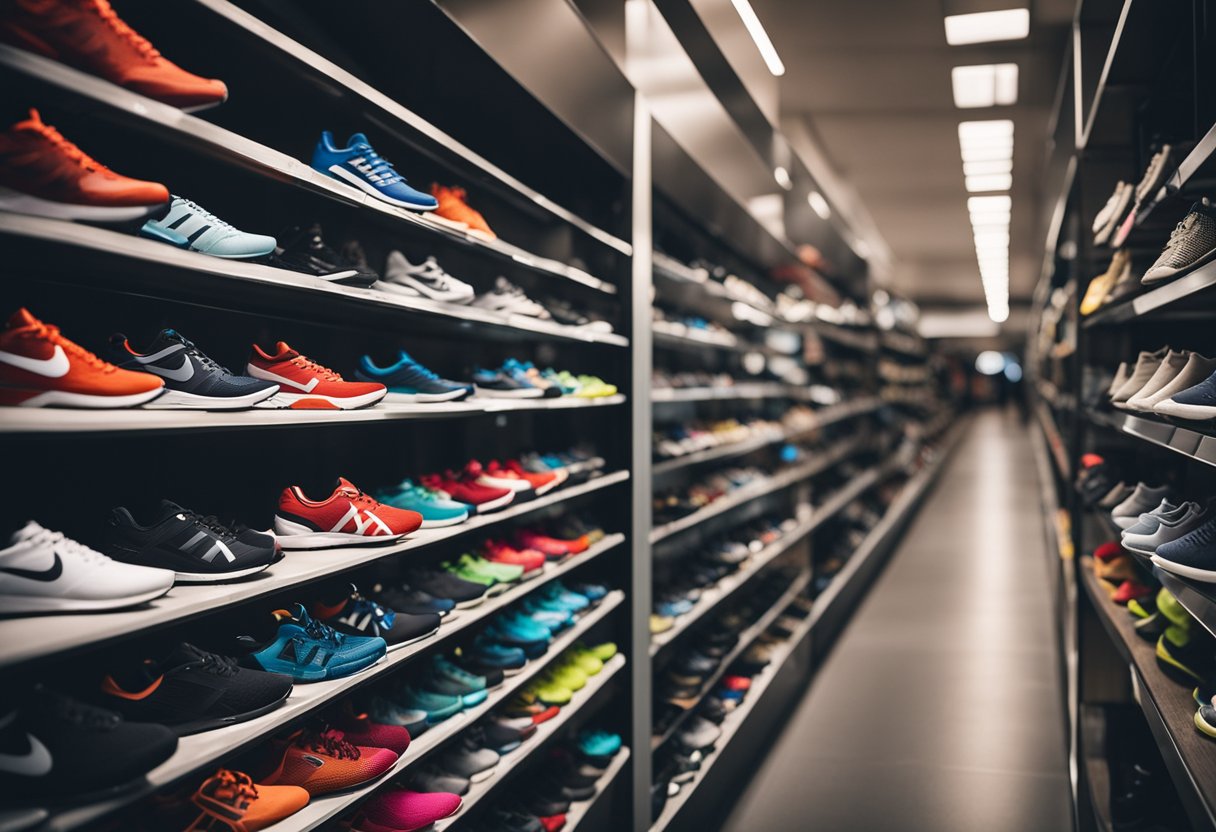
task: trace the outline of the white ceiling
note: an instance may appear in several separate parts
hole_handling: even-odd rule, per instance
[[[951,47],[944,41],[944,14],[1025,6],[1024,0],[858,0],[831,2],[801,0],[750,0],[787,67],[779,83],[781,119],[787,133],[808,132],[840,181],[854,190],[892,253],[892,288],[927,307],[984,304],[968,217],[957,131],[959,120],[1012,117],[1015,125],[1010,291],[1012,303],[1029,300],[1042,262],[1041,242],[1034,239],[1044,198],[1038,191],[1049,119],[1068,29],[1076,0],[1031,0],[1031,37],[1024,41]],[[1020,71],[1018,104],[1011,107],[959,110],[953,105],[949,70],[955,65],[1017,62]]]

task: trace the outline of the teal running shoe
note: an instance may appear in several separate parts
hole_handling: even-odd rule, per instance
[[[397,703],[400,707],[426,712],[428,724],[433,725],[446,719],[460,712],[464,706],[462,698],[457,695],[451,695],[406,685],[399,689]]]
[[[472,646],[465,653],[466,660],[470,663],[483,667],[498,669],[505,675],[513,675],[519,672],[527,663],[527,656],[521,648],[508,646],[496,643],[483,637],[478,637]]]
[[[275,250],[277,242],[274,237],[243,232],[207,211],[193,201],[173,195],[167,209],[161,217],[147,220],[139,232],[141,236],[212,256],[231,259],[248,259],[268,255]]]
[[[588,757],[599,758],[614,756],[622,746],[622,741],[619,735],[605,731],[592,730],[582,732],[578,735],[575,745],[582,754]]]
[[[440,656],[434,656],[425,686],[427,690],[459,697],[466,708],[475,706],[485,701],[488,697],[487,678],[469,672]]]
[[[425,731],[430,725],[427,711],[403,706],[383,696],[373,696],[368,700],[367,711],[373,722],[399,726],[407,729],[411,737],[415,738]]]
[[[548,628],[551,633],[555,633],[559,631],[573,623],[573,617],[568,610],[548,610],[540,608],[535,602],[529,600],[521,604],[520,608],[527,618]]]
[[[346,635],[311,617],[302,604],[296,604],[291,611],[279,610],[273,613],[273,628],[261,638],[249,635],[239,637],[237,642],[250,651],[241,661],[244,665],[255,669],[286,674],[298,682],[313,682],[350,676],[374,664],[386,654],[387,644],[383,638]]]
[[[448,498],[445,493],[415,483],[408,478],[394,486],[378,490],[374,495],[379,502],[398,508],[413,511],[422,515],[422,528],[432,528],[456,525],[466,521],[474,510],[471,506]]]
[[[572,611],[582,611],[591,605],[591,599],[587,594],[567,589],[559,581],[555,581],[542,590],[542,597],[559,604]]]

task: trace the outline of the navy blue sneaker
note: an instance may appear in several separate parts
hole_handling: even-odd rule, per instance
[[[1158,545],[1152,557],[1153,563],[1166,571],[1201,582],[1216,583],[1216,515],[1194,529],[1177,539]]]
[[[526,377],[517,379],[501,371],[479,368],[475,368],[472,377],[478,396],[497,398],[541,398],[545,396],[545,390],[532,384]]]
[[[124,369],[154,374],[164,380],[165,392],[144,407],[166,409],[233,410],[247,408],[270,398],[279,391],[279,385],[269,381],[233,374],[206,355],[194,344],[175,330],[165,328],[150,345],[148,353],[139,353],[130,344],[126,336],[120,333],[112,335],[110,339],[111,361]]]
[[[470,397],[476,388],[471,384],[442,379],[435,373],[415,360],[402,349],[398,354],[397,362],[387,367],[378,367],[368,355],[362,356],[355,374],[356,378],[362,381],[381,383],[389,389],[384,402],[423,403],[457,401]]]
[[[391,164],[372,148],[364,134],[356,133],[349,138],[346,147],[337,147],[330,131],[323,131],[314,150],[312,165],[314,169],[345,182],[386,203],[419,211],[434,211],[438,206],[438,201],[430,194],[411,188]]]
[[[1216,418],[1216,372],[1203,381],[1155,404],[1152,409],[1154,413],[1185,420],[1202,421]]]

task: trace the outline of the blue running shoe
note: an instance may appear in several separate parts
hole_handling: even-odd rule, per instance
[[[548,628],[533,621],[517,616],[497,618],[484,631],[485,638],[509,646],[521,647],[527,653],[537,644],[547,646],[551,636]]]
[[[479,637],[469,649],[462,651],[462,657],[470,664],[482,667],[494,668],[499,670],[506,675],[512,675],[518,672],[525,666],[527,659],[525,652],[520,648],[503,645]]]
[[[525,378],[521,380],[509,374],[499,370],[487,369],[478,367],[473,370],[472,379],[479,397],[502,398],[541,398],[545,396],[545,390],[538,387]]]
[[[512,358],[507,358],[499,371],[521,385],[530,385],[540,389],[544,398],[557,398],[563,396],[563,388],[557,384],[541,378],[539,373],[533,373],[534,365],[530,362],[521,362]]]
[[[1152,562],[1165,571],[1207,584],[1216,583],[1216,515],[1189,532],[1176,539],[1158,545],[1151,557]]]
[[[457,525],[468,519],[474,509],[467,504],[448,499],[444,493],[414,483],[407,478],[397,485],[375,491],[374,496],[379,502],[398,508],[417,512],[423,516],[422,528],[431,528]]]
[[[399,706],[407,709],[424,711],[427,715],[427,722],[432,725],[444,720],[460,712],[465,707],[460,695],[450,695],[406,685],[398,691],[397,702]]]
[[[279,610],[272,615],[277,630],[268,639],[258,640],[251,636],[241,636],[237,641],[252,650],[241,660],[244,665],[257,669],[290,675],[296,682],[311,682],[341,678],[352,675],[374,664],[387,653],[386,641],[379,637],[362,637],[345,635],[311,617],[301,604],[296,604],[291,611]]]
[[[584,583],[578,583],[571,588],[573,592],[587,599],[593,603],[602,600],[608,594],[608,587],[602,584]]]
[[[566,589],[560,581],[555,581],[543,589],[543,597],[551,599],[572,611],[579,611],[587,608],[593,600],[588,593],[577,590],[573,591]],[[606,593],[606,589],[602,587],[595,587],[596,590],[603,589],[605,590],[597,596],[601,599]]]
[[[485,701],[488,696],[487,678],[469,672],[440,656],[433,656],[429,674],[424,684],[427,690],[460,697],[465,708],[473,707]]]
[[[314,169],[345,182],[386,203],[418,211],[431,211],[438,207],[438,201],[431,195],[409,187],[404,179],[392,166],[372,148],[364,134],[356,133],[349,138],[345,148],[336,147],[331,132],[323,131],[314,150],[312,165]]]
[[[555,633],[573,623],[573,616],[567,611],[550,610],[542,609],[536,604],[526,600],[521,606],[521,609],[528,619],[548,628],[551,633]]]
[[[383,696],[372,696],[367,703],[367,712],[374,722],[404,727],[410,732],[411,738],[415,738],[428,728],[430,724],[427,711],[403,706]]]
[[[1179,419],[1191,421],[1203,421],[1216,418],[1216,372],[1201,382],[1178,392],[1171,397],[1157,403],[1152,408],[1155,413]]]
[[[589,757],[612,757],[621,749],[622,741],[619,735],[605,731],[592,730],[581,732],[577,737],[576,746],[581,753]]]
[[[274,237],[243,232],[207,211],[193,201],[173,195],[165,211],[160,217],[147,220],[139,232],[141,236],[212,256],[231,259],[248,259],[269,255],[275,250],[277,243]]]
[[[361,381],[380,383],[389,389],[384,401],[390,403],[429,403],[461,400],[470,397],[474,392],[474,385],[443,379],[401,350],[396,363],[384,368],[375,365],[370,356],[363,355],[354,376]]]

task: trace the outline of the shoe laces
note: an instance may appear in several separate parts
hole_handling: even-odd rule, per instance
[[[1191,213],[1178,223],[1170,235],[1166,248],[1172,248],[1184,237],[1196,220],[1197,214]]]
[[[403,177],[396,171],[388,160],[378,154],[376,150],[368,144],[363,143],[355,146],[362,159],[367,165],[370,173],[376,180],[378,184],[387,185],[405,181]]]
[[[235,772],[225,769],[221,769],[213,776],[218,783],[212,796],[218,799],[236,805],[242,797],[254,800],[258,799],[258,791],[256,786],[248,775],[242,772]]]
[[[313,729],[302,732],[294,742],[299,747],[340,759],[358,759],[362,756],[359,748],[345,739],[342,733],[330,728],[323,731]]]
[[[40,687],[37,692],[39,701],[47,703],[50,710],[56,715],[66,721],[82,727],[111,728],[122,719],[116,713],[75,700]]]
[[[195,214],[204,220],[208,225],[225,230],[236,230],[234,226],[203,208],[197,203],[190,199],[174,195],[174,199],[190,209]]]
[[[198,658],[184,666],[189,669],[200,669],[211,674],[222,677],[230,677],[236,675],[239,670],[237,660],[230,657],[208,652],[191,646],[191,650]]]
[[[424,378],[432,381],[439,379],[439,375],[429,368],[419,363],[411,357],[407,360],[409,360],[412,365],[412,369]]]
[[[107,0],[93,0],[94,8],[104,22],[119,36],[130,43],[142,56],[150,61],[160,56],[159,52],[148,40],[137,33],[118,16]]]
[[[186,520],[214,532],[218,535],[226,540],[230,540],[235,539],[236,533],[233,529],[227,526],[214,515],[208,515],[204,516],[189,510],[186,510],[181,513]]]
[[[350,598],[349,603],[356,615],[369,614],[381,629],[390,629],[395,623],[395,612],[356,592]]]
[[[301,369],[318,375],[327,381],[341,381],[343,380],[340,374],[299,353],[298,355],[291,359],[290,363]]]
[[[62,348],[67,353],[98,371],[106,373],[113,373],[117,368],[69,339],[61,335],[58,326],[37,322],[27,327],[23,327],[21,334],[24,338],[46,340]]]
[[[305,610],[297,621],[314,640],[328,642],[335,645],[340,645],[344,640],[342,635],[323,622],[309,616]]]
[[[435,283],[442,288],[446,288],[452,285],[454,280],[438,263],[434,256],[428,256],[420,270],[420,274]]]
[[[74,555],[84,561],[95,564],[112,563],[111,559],[81,543],[68,537],[60,532],[43,528],[29,538],[30,542],[38,546],[57,549]]]
[[[64,155],[84,169],[99,172],[109,172],[108,168],[95,160],[64,136],[55,127],[39,122],[34,124],[32,128],[62,151]]]

